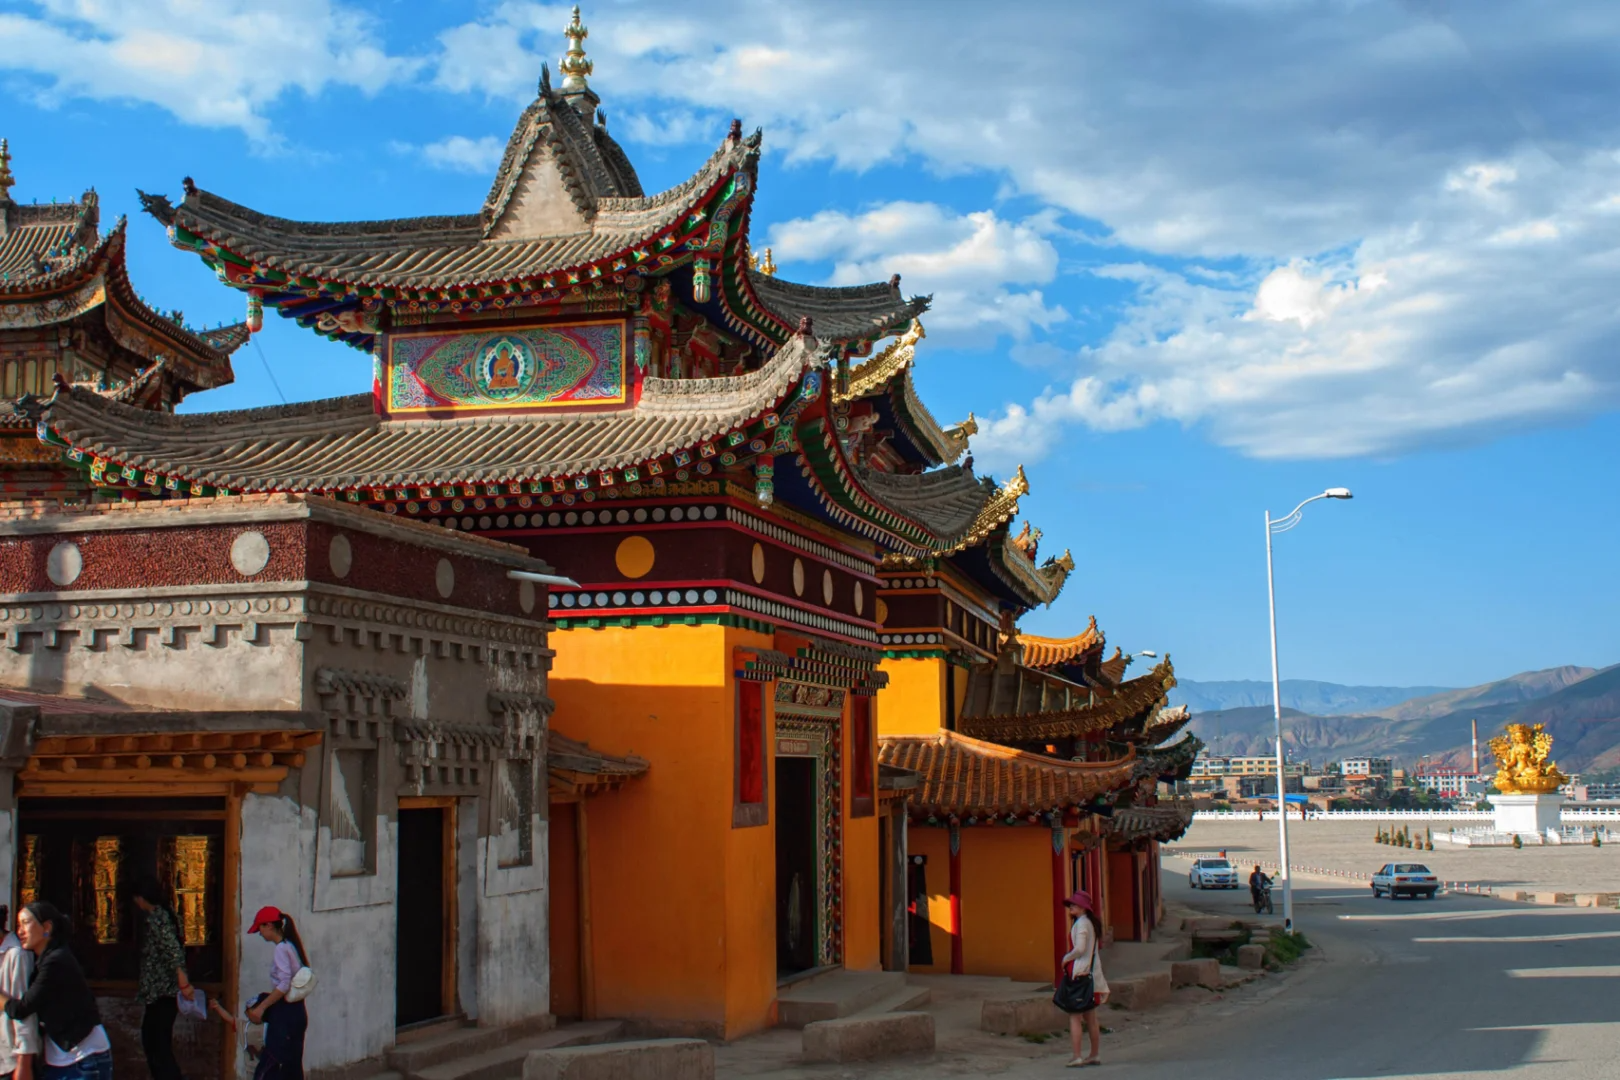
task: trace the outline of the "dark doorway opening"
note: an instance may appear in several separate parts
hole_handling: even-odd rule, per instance
[[[779,976],[807,970],[817,965],[817,923],[815,758],[778,756],[775,765],[775,827],[777,919],[777,963]]]
[[[398,822],[398,862],[396,952],[396,1024],[402,1027],[442,1017],[452,1012],[453,991],[452,972],[453,915],[450,886],[453,880],[451,858],[447,858],[452,812],[444,806],[412,808],[400,807]]]
[[[908,932],[909,964],[927,966],[933,965],[931,942],[931,925],[929,915],[929,894],[927,880],[927,855],[915,855],[910,857],[908,868]]]

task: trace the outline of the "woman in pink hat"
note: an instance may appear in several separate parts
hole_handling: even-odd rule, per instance
[[[257,912],[248,933],[257,934],[274,945],[270,975],[272,990],[255,998],[246,1011],[250,1021],[265,1024],[264,1045],[253,1080],[304,1080],[302,1059],[308,1022],[306,1006],[300,995],[291,993],[294,979],[302,968],[308,967],[308,957],[292,918],[273,906],[265,906]]]
[[[1095,904],[1089,893],[1078,889],[1065,900],[1065,908],[1074,921],[1071,927],[1071,949],[1063,958],[1065,976],[1053,1000],[1070,1015],[1072,1059],[1067,1067],[1084,1067],[1100,1065],[1100,1024],[1096,1007],[1107,1000],[1108,990],[1098,955],[1101,926],[1095,911]],[[1083,1032],[1089,1032],[1092,1050],[1090,1057],[1084,1056]]]

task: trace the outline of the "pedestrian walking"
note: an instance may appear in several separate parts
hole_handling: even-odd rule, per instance
[[[182,1074],[173,1050],[173,1030],[179,1009],[179,998],[182,994],[189,1003],[198,992],[191,985],[186,972],[186,957],[180,941],[177,920],[156,877],[146,876],[137,881],[133,893],[134,904],[145,917],[145,929],[141,944],[137,1001],[144,1006],[141,1039],[151,1080],[182,1080]]]
[[[302,999],[288,1000],[294,978],[302,968],[308,967],[308,958],[292,918],[273,906],[265,906],[257,912],[248,933],[256,933],[274,945],[270,970],[271,990],[257,997],[247,1010],[249,1020],[265,1025],[264,1044],[253,1080],[303,1080],[302,1056],[308,1021],[306,1007]]]
[[[40,1036],[37,1018],[32,1017],[19,1021],[0,1014],[0,1074],[20,1080],[33,1080],[40,1051]],[[10,929],[9,908],[0,904],[0,925],[6,926],[6,933],[0,943],[0,993],[19,998],[25,993],[34,968],[34,954],[22,949],[20,941]]]
[[[17,917],[17,931],[22,947],[34,957],[34,971],[22,996],[0,990],[0,1005],[6,1018],[17,1022],[37,1017],[42,1036],[41,1080],[112,1080],[113,1066],[110,1043],[100,1019],[96,1002],[80,965],[67,943],[72,931],[68,918],[49,902],[35,901],[25,906]]]
[[[1101,927],[1095,911],[1095,904],[1089,893],[1082,890],[1073,893],[1065,901],[1066,911],[1074,921],[1071,926],[1071,949],[1063,958],[1063,977],[1054,999],[1055,1004],[1069,1014],[1072,1058],[1067,1067],[1086,1067],[1100,1065],[1100,1023],[1096,1008],[1107,999],[1109,993],[1098,955]],[[1090,1033],[1091,1056],[1084,1056],[1084,1033]]]

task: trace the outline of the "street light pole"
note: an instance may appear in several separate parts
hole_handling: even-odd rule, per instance
[[[1278,808],[1280,872],[1283,886],[1283,912],[1285,932],[1293,932],[1292,886],[1287,831],[1285,764],[1281,714],[1273,556],[1273,536],[1291,529],[1300,523],[1304,506],[1319,499],[1349,499],[1353,496],[1347,488],[1333,488],[1303,501],[1288,515],[1274,521],[1269,512],[1265,511],[1267,568],[1272,680],[1273,685]]]
[[[1286,812],[1286,792],[1280,699],[1280,680],[1277,643],[1275,595],[1273,562],[1272,521],[1268,509],[1265,513],[1266,529],[1266,545],[1272,681],[1273,685],[1277,779],[1280,863],[1283,888],[1284,931],[1292,932],[1291,870],[1289,857]]]

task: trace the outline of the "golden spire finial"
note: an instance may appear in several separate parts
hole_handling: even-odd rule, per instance
[[[583,45],[590,32],[581,22],[580,9],[576,4],[573,8],[571,21],[564,31],[569,43],[566,53],[558,67],[565,77],[561,85],[563,92],[585,91],[588,87],[586,77],[593,72],[593,63],[586,56]]]
[[[761,258],[760,254],[750,253],[750,264],[752,269],[766,276],[774,276],[777,270],[777,266],[774,261],[771,247],[766,247]]]
[[[14,177],[10,168],[11,157],[7,140],[0,137],[0,195],[9,198],[9,190],[14,184]]]

